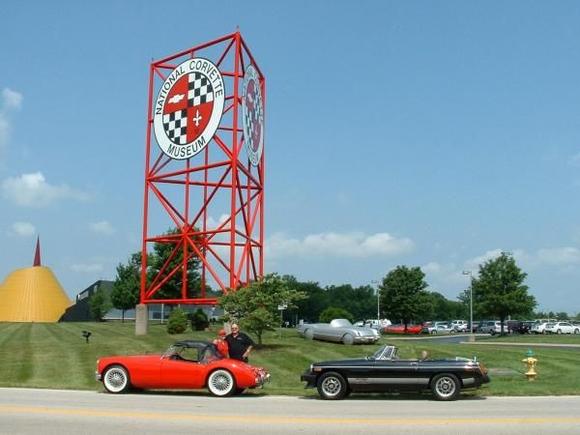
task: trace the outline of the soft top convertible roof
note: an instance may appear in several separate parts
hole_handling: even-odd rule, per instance
[[[183,340],[176,342],[172,345],[175,346],[190,348],[204,348],[213,344],[207,341],[197,340]]]

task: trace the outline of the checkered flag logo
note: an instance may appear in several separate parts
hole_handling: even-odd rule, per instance
[[[168,99],[163,116],[163,127],[169,140],[175,144],[180,145],[186,145],[199,136],[204,129],[211,116],[211,112],[213,108],[214,94],[213,88],[209,79],[205,75],[198,72],[194,72],[186,75],[179,79],[174,86]]]
[[[168,114],[163,114],[163,125],[169,139],[174,143],[182,145],[187,143],[187,110],[181,110]]]
[[[247,110],[245,113],[245,124],[249,133],[249,137],[246,139],[249,143],[249,145],[255,152],[258,147],[259,137],[262,131],[255,131],[256,127],[259,123],[260,119],[262,119],[262,107],[261,96],[258,92],[253,94],[254,99],[253,110]]]
[[[181,160],[187,159],[197,154],[209,144],[220,124],[225,100],[224,82],[218,67],[209,60],[204,58],[192,58],[184,61],[173,69],[160,87],[158,95],[153,107],[154,116],[153,121],[153,127],[157,144],[166,155],[174,159]]]
[[[188,106],[192,107],[201,105],[202,104],[213,101],[214,98],[213,89],[210,82],[206,76],[200,73],[196,72],[189,75]]]

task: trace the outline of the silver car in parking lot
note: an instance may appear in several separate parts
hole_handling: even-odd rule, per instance
[[[376,343],[381,336],[377,330],[367,327],[360,327],[352,325],[350,321],[346,319],[335,319],[328,323],[318,323],[312,324],[306,323],[302,324],[297,327],[298,332],[307,339],[314,339],[335,342],[341,342],[347,345],[365,343]]]

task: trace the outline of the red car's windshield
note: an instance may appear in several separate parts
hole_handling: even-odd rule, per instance
[[[169,349],[164,353],[164,358],[184,360],[186,361],[197,362],[203,364],[222,359],[224,358],[217,350],[216,346],[212,344],[193,346],[189,346],[178,343],[169,347]]]

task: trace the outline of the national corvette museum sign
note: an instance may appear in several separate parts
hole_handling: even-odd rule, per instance
[[[154,130],[158,145],[165,154],[174,159],[183,160],[194,156],[203,150],[208,144],[214,135],[220,123],[222,115],[225,97],[223,77],[216,66],[209,60],[202,58],[193,58],[182,63],[173,70],[164,82],[160,89],[154,105]]]
[[[246,148],[250,162],[256,167],[260,161],[263,149],[264,131],[264,112],[263,103],[258,74],[254,67],[251,64],[246,70],[243,85],[243,98],[242,102],[243,122],[243,128]]]

